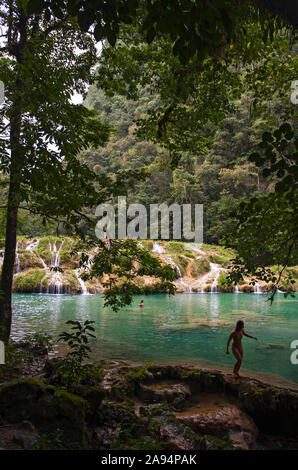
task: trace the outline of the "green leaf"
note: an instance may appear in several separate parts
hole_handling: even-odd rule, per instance
[[[173,47],[173,52],[174,56],[175,56],[179,55],[184,46],[185,42],[184,38],[179,38],[175,43]]]
[[[33,13],[39,14],[42,12],[45,7],[45,1],[43,0],[29,0],[27,6],[26,10],[28,14],[29,15],[35,14]]]
[[[52,6],[52,10],[55,16],[60,19],[63,19],[64,15],[62,11],[58,5],[54,4]]]
[[[92,14],[89,14],[91,13],[85,11],[83,12],[80,11],[78,14],[78,21],[79,25],[83,31],[87,32],[92,24],[93,20]]]
[[[274,137],[278,140],[281,138],[282,132],[279,128],[278,130],[274,131],[273,136],[274,134]]]
[[[112,30],[108,30],[107,34],[107,38],[111,46],[114,47],[116,43],[116,35]]]
[[[291,140],[294,136],[294,132],[292,130],[290,131],[285,133],[285,137],[287,140]]]
[[[156,35],[156,31],[154,27],[151,27],[147,32],[146,37],[146,41],[147,39],[148,44],[151,44],[153,41]]]
[[[270,176],[271,172],[271,169],[267,168],[265,168],[262,172],[263,177],[265,178],[269,176]]]
[[[279,131],[285,134],[291,132],[292,130],[292,129],[289,123],[284,123],[280,126],[279,130],[281,130]]]
[[[262,137],[263,141],[268,142],[272,142],[274,140],[271,133],[266,131],[266,132],[263,133]]]
[[[260,159],[260,154],[255,152],[251,154],[250,154],[248,158],[250,162],[251,161],[254,162]]]

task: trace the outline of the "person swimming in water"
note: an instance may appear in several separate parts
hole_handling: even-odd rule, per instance
[[[139,304],[139,307],[144,307],[144,302],[142,299]]]
[[[234,355],[237,360],[234,366],[233,373],[235,377],[240,377],[239,372],[242,362],[243,357],[242,338],[243,335],[250,338],[257,340],[257,338],[249,335],[244,331],[244,323],[242,320],[238,320],[236,326],[231,333],[228,339],[226,353],[229,354],[229,345],[232,339],[233,340],[232,347],[232,351]]]

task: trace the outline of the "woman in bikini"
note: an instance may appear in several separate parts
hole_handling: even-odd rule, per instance
[[[257,338],[249,335],[248,334],[244,332],[244,323],[242,320],[238,320],[236,326],[230,335],[228,339],[226,353],[229,354],[229,345],[231,340],[233,340],[232,347],[232,351],[234,355],[237,360],[234,366],[233,373],[235,377],[240,377],[239,372],[239,370],[241,366],[243,357],[242,338],[243,335],[250,338],[257,340]]]

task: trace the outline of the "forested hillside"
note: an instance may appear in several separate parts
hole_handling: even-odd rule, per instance
[[[148,109],[153,107],[158,99],[144,91],[139,101],[130,100],[118,95],[111,97],[105,96],[104,92],[91,85],[86,103],[88,107],[94,108],[101,113],[103,121],[113,126],[115,131],[106,147],[87,151],[83,155],[83,160],[98,173],[104,172],[113,173],[120,169],[134,169],[145,166],[151,175],[146,181],[136,184],[134,191],[130,191],[130,202],[137,202],[146,205],[154,203],[204,204],[204,238],[206,243],[219,243],[224,232],[232,221],[230,213],[238,208],[239,204],[250,196],[266,191],[271,181],[262,177],[262,171],[253,163],[248,161],[248,157],[255,149],[268,123],[251,113],[251,101],[248,93],[235,103],[236,112],[227,117],[217,129],[213,129],[212,136],[208,142],[204,153],[195,156],[185,152],[176,169],[172,170],[168,151],[156,144],[142,140],[136,134],[136,120],[144,117]],[[278,109],[272,104],[273,117],[278,121]]]

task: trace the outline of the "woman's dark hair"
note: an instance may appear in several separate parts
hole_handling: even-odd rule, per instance
[[[236,331],[238,331],[242,328],[244,327],[244,322],[242,320],[238,320],[236,324]]]

